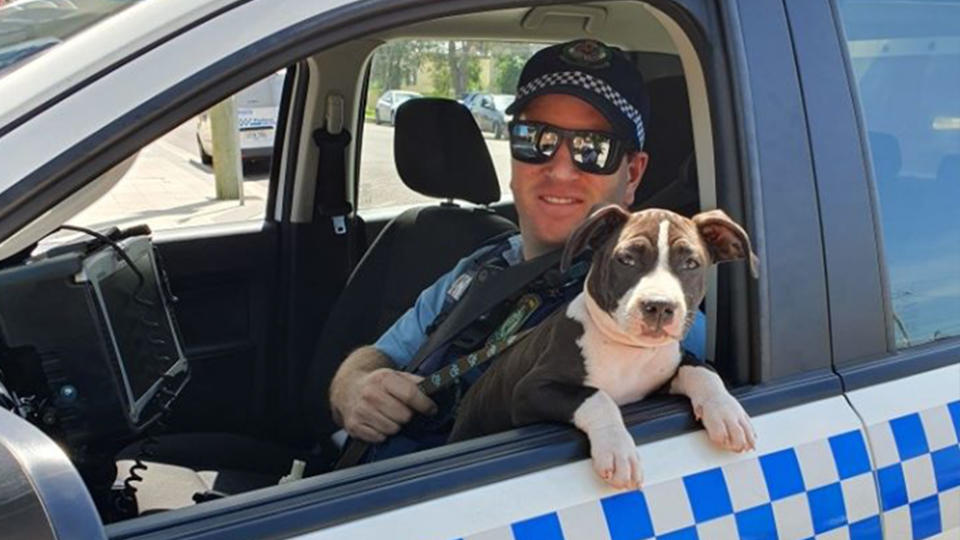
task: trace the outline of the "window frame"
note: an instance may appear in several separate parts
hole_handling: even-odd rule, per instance
[[[587,455],[583,437],[571,427],[545,424],[530,426],[398,458],[231,497],[226,501],[109,525],[106,531],[111,538],[124,538],[159,532],[166,534],[217,537],[242,531],[246,535],[283,535],[321,528],[538,470],[582,459]],[[767,231],[783,232],[783,220],[767,222],[750,202],[762,183],[760,172],[766,165],[778,170],[806,163],[809,157],[774,153],[758,164],[758,153],[767,156],[768,144],[776,133],[765,130],[782,119],[778,114],[764,115],[782,105],[775,100],[764,100],[755,112],[750,93],[736,93],[738,85],[767,84],[766,78],[749,72],[742,38],[737,35],[741,31],[762,42],[775,42],[782,54],[790,43],[787,34],[766,31],[763,18],[771,13],[783,20],[782,5],[765,3],[766,11],[743,5],[755,0],[742,0],[719,7],[703,0],[648,0],[676,21],[692,39],[706,75],[716,150],[717,178],[724,185],[718,196],[720,205],[756,224],[756,245],[763,247]],[[823,340],[822,331],[807,326],[787,343],[777,342],[760,353],[755,345],[793,319],[765,325],[759,320],[791,307],[789,299],[770,297],[748,279],[744,269],[730,265],[721,271],[721,282],[729,291],[727,300],[738,333],[748,336],[729,348],[747,352],[743,361],[753,371],[757,357],[765,357],[769,366],[789,366],[793,359],[787,355],[791,344]],[[841,394],[839,381],[829,370],[825,355],[814,365],[805,364],[799,371],[759,369],[754,379],[766,383],[733,391],[752,415]],[[674,397],[644,401],[624,408],[624,417],[638,444],[699,429],[684,398]],[[381,13],[381,24],[399,25],[411,20],[410,12],[439,15],[452,12],[449,6],[433,6]],[[824,298],[814,298],[800,306],[798,316],[823,317],[818,307]],[[821,235],[815,216],[805,216],[812,229],[792,233],[808,239]],[[472,10],[500,7],[499,3],[473,0],[465,4]],[[795,192],[788,189],[768,196],[783,205]],[[782,65],[784,55],[760,58],[757,65]],[[803,267],[784,273],[783,280],[803,276]],[[777,257],[789,246],[771,246],[768,257]],[[784,82],[788,95],[800,91]],[[751,25],[740,27],[740,16]],[[730,25],[720,31],[722,18]],[[752,169],[741,176],[740,167]],[[812,190],[808,184],[795,188]],[[789,112],[797,115],[796,105]]]
[[[227,500],[107,526],[110,537],[121,538],[159,532],[212,536],[233,534],[268,535],[291,534],[402,506],[410,503],[586,457],[583,437],[570,427],[540,424],[368,466],[232,497]],[[774,72],[793,69],[788,34],[769,31],[764,16],[784,20],[782,5],[755,0],[740,0],[719,6],[705,0],[647,0],[678,23],[692,41],[707,77],[714,139],[720,205],[754,225],[755,241],[765,259],[777,261],[790,247],[770,240],[799,239],[809,244],[821,234],[816,217],[804,210],[802,230],[791,230],[786,216],[760,210],[772,201],[775,209],[813,188],[801,179],[778,193],[768,176],[781,183],[795,178],[776,179],[776,173],[809,163],[810,158],[768,145],[779,132],[770,128],[782,119],[776,100],[748,90],[760,84],[773,84],[791,98],[788,114],[798,115],[793,98],[795,81],[768,81],[759,67],[775,67]],[[47,190],[31,200],[32,208],[17,207],[19,217],[87,182],[100,169],[173,127],[179,119],[257,80],[257,76],[293,63],[318,50],[384,28],[453,13],[516,5],[505,0],[467,0],[425,4],[411,0],[403,2],[365,2],[336,8],[245,47],[127,113],[98,134],[52,160],[16,187]],[[825,368],[828,355],[817,358],[819,349],[806,352],[798,368],[790,371],[792,349],[813,343],[822,348],[824,329],[805,323],[792,335],[771,341],[771,337],[801,318],[823,319],[819,293],[792,306],[792,299],[771,293],[777,284],[802,278],[809,267],[823,273],[822,263],[814,258],[787,272],[779,263],[757,287],[747,278],[743,267],[723,268],[720,277],[737,336],[731,338],[730,351],[744,351],[742,363],[751,367],[764,362],[752,378],[767,383],[735,391],[752,415],[840,393],[839,383]],[[681,398],[645,401],[625,408],[625,416],[633,436],[640,443],[697,429],[687,405]],[[756,44],[774,43],[776,54],[754,57],[755,51],[745,51],[744,36]],[[2,227],[23,226],[15,217],[6,217]],[[772,321],[770,316],[786,314],[789,307],[798,311]],[[0,204],[10,203],[4,192]],[[762,204],[751,202],[763,194]]]

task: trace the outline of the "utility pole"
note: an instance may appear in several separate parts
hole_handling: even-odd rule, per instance
[[[213,106],[209,111],[213,144],[213,161],[215,180],[215,190],[216,198],[221,200],[238,199],[243,206],[243,180],[237,112],[236,97],[232,96]]]

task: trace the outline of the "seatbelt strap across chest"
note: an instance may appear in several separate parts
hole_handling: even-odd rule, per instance
[[[511,313],[494,333],[482,349],[458,358],[453,362],[422,380],[418,385],[419,389],[429,396],[452,384],[467,372],[497,356],[527,336],[534,328],[529,328],[521,332],[517,332],[542,303],[538,295],[531,293],[523,296]],[[369,443],[356,439],[350,439],[334,466],[334,471],[355,465],[362,459],[369,447]]]
[[[419,389],[427,395],[431,395],[437,391],[450,385],[467,372],[495,357],[528,335],[532,328],[517,332],[542,303],[540,297],[535,294],[528,294],[521,298],[513,312],[493,334],[487,344],[479,350],[460,357],[445,367],[425,378],[418,385]]]

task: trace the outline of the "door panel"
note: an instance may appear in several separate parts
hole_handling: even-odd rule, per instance
[[[645,477],[641,491],[614,492],[597,479],[589,459],[510,479],[325,530],[301,538],[348,539],[383,538],[383,531],[392,531],[391,538],[490,540],[560,539],[691,538],[808,538],[820,533],[858,538],[879,538],[880,519],[870,460],[859,421],[843,397],[834,397],[756,417],[753,422],[759,434],[758,449],[742,455],[715,449],[702,430],[638,446]]]
[[[191,381],[175,406],[174,413],[168,423],[172,429],[180,431],[223,431],[255,433],[263,420],[266,387],[269,376],[263,360],[269,321],[273,320],[273,294],[277,259],[274,227],[266,227],[260,231],[219,236],[183,237],[180,233],[165,240],[162,234],[156,243],[177,300],[174,307],[183,338],[185,352],[191,363]]]
[[[960,388],[960,365],[952,365],[924,373],[850,392],[848,398],[866,426],[883,510],[882,518],[885,538],[925,538],[940,534],[953,538],[960,535]]]

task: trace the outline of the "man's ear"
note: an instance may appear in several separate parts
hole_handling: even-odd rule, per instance
[[[629,218],[629,214],[618,205],[612,204],[594,210],[586,220],[572,232],[565,245],[561,259],[560,272],[566,272],[575,257],[588,247],[596,249],[614,233],[618,231]]]
[[[649,163],[649,155],[641,150],[625,157],[627,168],[627,182],[625,189],[623,204],[625,208],[630,208],[635,201],[635,193],[640,183]]]
[[[748,235],[742,228],[725,214],[722,210],[717,209],[696,214],[692,219],[697,226],[700,234],[708,247],[711,256],[716,263],[748,258],[751,274],[755,278],[759,277],[757,256],[753,253]]]

